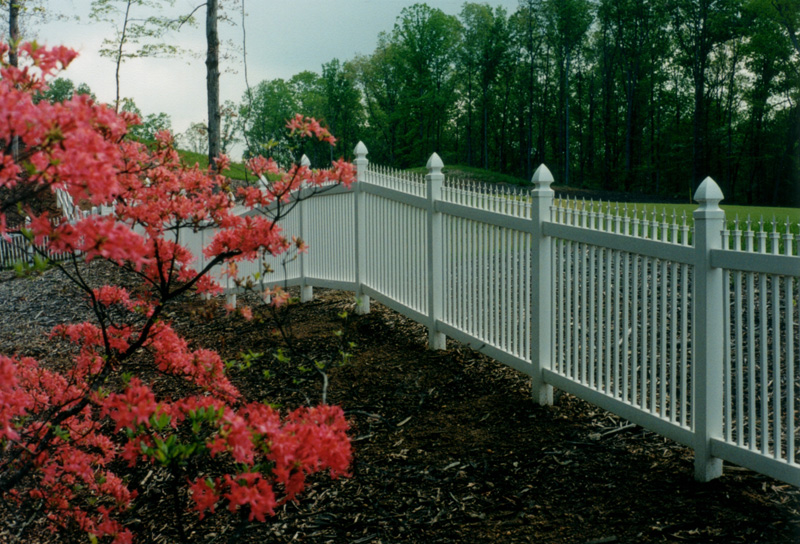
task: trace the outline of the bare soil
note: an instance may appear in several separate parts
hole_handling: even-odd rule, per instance
[[[317,289],[314,301],[290,308],[293,337],[304,352],[317,361],[337,361],[343,345],[354,354],[347,363],[329,371],[328,403],[342,405],[348,416],[355,455],[349,479],[315,478],[298,503],[287,505],[269,522],[241,527],[225,511],[191,527],[192,541],[260,543],[529,543],[800,543],[800,490],[738,467],[726,466],[724,476],[706,485],[694,482],[691,451],[569,395],[557,393],[555,406],[541,407],[531,400],[529,379],[464,346],[449,342],[447,351],[428,351],[426,329],[376,303],[366,316],[355,316],[353,294]],[[194,344],[216,349],[228,360],[250,350],[267,354],[248,368],[232,368],[233,380],[248,397],[290,408],[321,399],[322,382],[317,372],[301,372],[299,355],[282,364],[269,355],[281,344],[270,316],[257,311],[253,322],[224,312],[221,301],[202,303],[186,299],[169,316]],[[157,472],[145,466],[130,474],[144,507],[126,521],[142,542],[175,542],[176,537]],[[30,314],[30,305],[47,305],[39,319],[52,321],[54,297],[44,299],[19,281],[3,277],[0,282],[0,311],[4,311],[0,331],[0,353],[31,351],[41,357],[46,348],[9,332],[9,321]],[[71,541],[67,536],[40,532],[33,541]],[[54,270],[33,281],[49,283]]]

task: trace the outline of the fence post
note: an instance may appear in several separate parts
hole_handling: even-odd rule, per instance
[[[29,238],[25,237],[24,239],[26,242],[26,259],[28,264],[32,266],[34,263],[35,250],[34,249],[34,237]],[[28,231],[28,235],[31,235],[30,230],[32,221],[31,218],[26,216],[25,223],[25,230]]]
[[[359,141],[354,150],[357,179],[354,188],[355,255],[356,265],[355,281],[356,285],[355,295],[357,300],[356,313],[362,316],[370,312],[370,298],[363,290],[365,282],[367,266],[366,241],[366,220],[365,215],[366,209],[365,194],[361,185],[367,181],[368,158],[366,158],[368,151],[363,142]]]
[[[225,294],[226,306],[234,310],[237,306],[237,293],[231,285],[232,281],[230,271],[230,266],[235,263],[223,261],[220,265],[220,273],[224,274],[225,282]]]
[[[553,387],[544,381],[543,369],[550,369],[552,365],[552,306],[551,291],[552,287],[551,238],[543,234],[543,223],[550,215],[554,197],[554,192],[550,186],[554,179],[548,168],[542,163],[531,177],[535,188],[532,192],[532,202],[531,215],[532,219],[531,332],[532,392],[534,399],[541,405],[553,405]]]
[[[194,235],[199,237],[198,251],[196,253],[192,252],[197,260],[197,270],[198,272],[204,269],[207,263],[205,255],[203,251],[206,246],[206,229],[202,228],[194,233]],[[201,299],[206,301],[211,300],[211,293],[204,293]],[[208,275],[211,280],[213,277],[213,269],[208,271]]]
[[[428,207],[427,212],[427,253],[428,305],[429,321],[428,325],[429,333],[429,349],[446,350],[446,336],[436,330],[436,319],[441,316],[444,294],[443,290],[442,235],[442,215],[435,211],[435,205],[442,197],[442,189],[444,178],[442,171],[444,165],[439,155],[433,152],[426,165],[428,172],[426,180]]]
[[[300,298],[301,302],[310,302],[313,298],[313,286],[307,284],[305,254],[299,254],[300,280]],[[301,200],[298,204],[299,223],[300,227],[299,237],[305,240],[305,233],[307,229],[305,227],[305,201]],[[300,166],[309,168],[311,164],[309,159],[305,154],[301,157]],[[304,188],[301,186],[297,192],[300,197]]]
[[[723,354],[724,346],[723,335],[729,332],[724,330],[722,315],[726,309],[723,297],[723,270],[712,267],[710,261],[711,250],[722,248],[722,233],[725,223],[725,215],[719,204],[723,197],[720,187],[708,176],[697,189],[693,199],[701,205],[694,212],[694,248],[696,253],[693,284],[695,297],[692,344],[693,348],[694,386],[695,480],[706,482],[722,475],[722,460],[711,455],[711,439],[721,436],[723,405]]]

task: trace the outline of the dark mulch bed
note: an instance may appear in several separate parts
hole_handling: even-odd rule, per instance
[[[541,543],[735,542],[800,543],[800,495],[798,489],[736,467],[726,467],[724,477],[703,485],[692,480],[692,452],[564,393],[553,407],[540,407],[531,400],[529,379],[454,342],[447,351],[427,351],[425,329],[376,303],[368,316],[355,316],[352,294],[318,290],[314,301],[291,309],[294,336],[309,355],[320,360],[334,360],[342,344],[336,330],[356,344],[350,362],[330,372],[329,402],[343,406],[351,423],[355,456],[351,478],[336,481],[317,476],[297,504],[286,505],[273,520],[237,531],[226,512],[194,527],[195,542],[432,543],[442,542]],[[278,343],[270,317],[247,322],[234,315],[226,316],[220,300],[206,304],[186,299],[169,316],[193,342],[221,351],[228,360],[247,350],[271,353]],[[74,300],[65,295],[63,309],[37,289],[63,289],[51,272],[32,280],[10,280],[8,275],[0,277],[0,353],[19,351],[42,356],[48,346],[14,331],[21,327],[41,328],[31,320],[62,321],[61,312],[75,315]],[[265,357],[248,368],[231,371],[237,384],[248,396],[289,407],[320,399],[321,380],[292,366]],[[145,467],[133,477],[145,507],[128,521],[142,542],[173,542],[177,539],[165,509],[166,498],[159,489],[160,472]]]

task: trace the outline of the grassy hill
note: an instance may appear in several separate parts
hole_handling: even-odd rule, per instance
[[[248,174],[243,162],[231,162],[230,168],[224,171],[222,174],[232,179],[245,181],[246,180],[252,181],[253,177],[252,174]],[[196,153],[190,151],[178,150],[179,153],[186,163],[190,165],[197,164],[202,168],[206,168],[208,165],[208,158],[206,154]]]

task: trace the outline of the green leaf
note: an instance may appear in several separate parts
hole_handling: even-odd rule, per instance
[[[161,431],[167,427],[171,421],[171,417],[167,414],[161,414],[159,415],[153,414],[150,418],[151,423],[156,430]]]
[[[69,439],[69,434],[66,430],[59,426],[57,426],[53,428],[53,433],[54,433],[56,437],[60,438],[61,440],[68,441]]]

